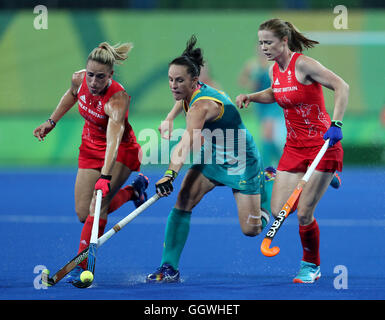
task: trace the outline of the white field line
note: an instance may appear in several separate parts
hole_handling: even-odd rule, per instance
[[[80,223],[75,216],[50,216],[38,215],[34,216],[32,215],[0,215],[0,223],[30,223],[43,224],[47,223],[52,224],[56,223],[63,224],[69,224]],[[385,227],[385,219],[327,219],[317,218],[317,221],[320,226],[335,227]],[[191,224],[198,225],[238,225],[239,223],[238,218],[226,217],[192,217]],[[165,224],[168,218],[164,217],[160,217],[142,216],[131,223],[144,224]],[[298,225],[296,217],[289,217],[284,224],[287,225]],[[117,223],[124,216],[111,216],[108,220],[109,224]]]
[[[303,32],[306,36],[313,40],[319,41],[321,45],[378,45],[385,45],[385,31],[347,31],[336,31],[320,32],[316,31],[308,32]]]

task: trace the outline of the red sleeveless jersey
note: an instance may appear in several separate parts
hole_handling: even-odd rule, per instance
[[[111,79],[109,83],[106,92],[102,95],[95,96],[90,93],[86,81],[86,75],[77,93],[79,114],[85,119],[82,135],[82,140],[92,143],[96,147],[102,149],[106,149],[106,133],[108,122],[108,117],[105,113],[104,109],[105,105],[115,93],[125,90],[124,87],[117,82]],[[136,142],[136,138],[132,128],[128,121],[128,110],[125,116],[125,130],[122,137],[122,143],[135,144]]]
[[[304,85],[297,81],[295,74],[295,68],[296,60],[303,54],[293,53],[286,71],[280,71],[277,62],[273,67],[273,81],[272,88],[275,99],[279,105],[283,107],[287,131],[286,145],[294,147],[309,147],[320,146],[324,144],[323,136],[330,126],[331,122],[330,117],[326,110],[323,95],[322,87],[319,83],[315,82],[309,85]]]

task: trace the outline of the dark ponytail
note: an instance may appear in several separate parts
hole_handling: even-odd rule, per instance
[[[301,52],[306,49],[313,47],[320,42],[306,38],[302,33],[300,33],[292,23],[284,21],[280,19],[272,19],[267,21],[266,21],[259,26],[259,31],[264,30],[268,30],[274,33],[276,37],[282,40],[286,35],[288,39],[288,45],[290,50],[296,52]]]
[[[199,48],[194,48],[197,42],[197,39],[195,35],[192,35],[188,42],[187,41],[186,47],[181,56],[178,57],[169,63],[169,65],[175,64],[178,65],[183,65],[187,67],[187,71],[191,76],[192,78],[199,77],[201,68],[204,64],[203,57],[203,51]]]

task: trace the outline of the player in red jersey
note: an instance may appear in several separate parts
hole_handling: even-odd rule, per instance
[[[270,103],[277,102],[283,109],[287,131],[286,143],[277,169],[277,173],[273,189],[271,204],[272,212],[276,216],[302,177],[326,139],[330,139],[329,148],[320,162],[311,178],[304,188],[297,206],[300,237],[303,249],[303,256],[299,272],[293,281],[297,283],[312,283],[320,277],[319,228],[314,216],[314,212],[318,203],[332,180],[335,171],[341,171],[343,164],[343,151],[340,141],[342,137],[342,121],[348,101],[349,87],[345,81],[315,60],[300,53],[306,48],[310,48],[319,43],[305,37],[289,22],[278,19],[271,19],[261,24],[258,31],[259,43],[263,52],[268,59],[275,62],[270,71],[271,87],[265,90],[247,95],[241,93],[236,99],[236,103],[239,108],[247,107],[251,101],[259,103]],[[322,86],[334,91],[334,108],[332,122],[325,108]]]
[[[107,221],[107,215],[128,201],[133,200],[136,207],[140,205],[148,198],[145,190],[148,185],[148,178],[140,174],[131,185],[121,188],[132,172],[140,170],[140,156],[141,150],[131,126],[128,121],[128,112],[130,101],[130,97],[121,85],[112,79],[114,64],[126,59],[133,45],[128,42],[119,46],[111,46],[107,42],[103,42],[89,54],[85,70],[73,73],[70,89],[64,94],[56,108],[48,120],[36,128],[33,133],[41,142],[61,118],[78,102],[79,112],[85,120],[82,135],[82,142],[79,149],[78,168],[75,186],[75,209],[80,221],[84,223],[80,240],[79,253],[88,246],[91,234],[95,201],[95,190],[99,189],[103,190],[103,197],[99,223],[99,236],[103,234]],[[75,268],[68,280],[72,282],[87,265],[86,259],[79,268]]]

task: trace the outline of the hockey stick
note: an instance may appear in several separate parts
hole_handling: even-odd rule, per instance
[[[280,250],[277,246],[270,248],[270,244],[281,226],[289,214],[293,209],[301,194],[304,187],[325,153],[328,147],[329,143],[329,139],[327,139],[303,177],[298,183],[296,188],[282,208],[269,230],[266,235],[261,245],[261,250],[264,255],[270,257],[274,256],[278,254]]]
[[[96,202],[95,209],[94,218],[91,235],[89,247],[87,270],[93,273],[94,274],[96,260],[96,256],[98,244],[98,240],[99,224],[100,214],[102,199],[102,190],[97,190]]]
[[[99,224],[101,207],[102,201],[102,197],[103,195],[102,190],[97,190],[94,217],[92,228],[91,232],[90,243],[88,247],[88,253],[87,270],[92,273],[92,281],[82,282],[81,280],[73,282],[73,285],[80,288],[84,288],[88,287],[92,284],[94,277],[96,258],[98,243]]]
[[[86,259],[87,259],[89,252],[89,247],[87,247],[65,265],[51,277],[48,277],[50,273],[48,269],[43,270],[42,275],[42,283],[47,286],[53,286],[61,280],[80,263]],[[130,222],[154,203],[161,197],[156,194],[149,199],[139,207],[133,211],[124,218],[114,225],[111,229],[98,239],[97,247],[99,248],[102,245],[115,234],[123,228]]]

